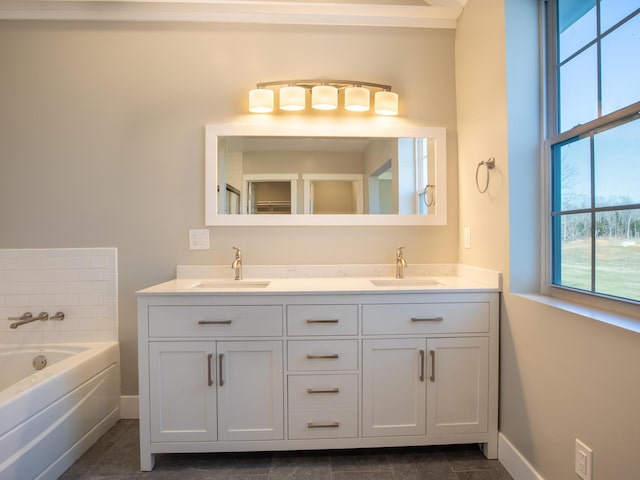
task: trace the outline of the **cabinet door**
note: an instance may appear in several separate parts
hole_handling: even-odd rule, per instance
[[[256,440],[283,439],[283,412],[284,408],[283,395],[283,350],[281,341],[248,341],[244,342],[217,342],[218,360],[218,378],[219,440]]]
[[[427,434],[450,434],[486,432],[488,416],[488,337],[471,337],[469,338],[440,338],[428,340],[427,417]]]
[[[421,435],[425,435],[425,355],[426,339],[395,339],[391,340],[363,340],[363,436]]]
[[[215,441],[217,436],[216,411],[215,360],[215,342],[150,342],[149,347],[151,442],[180,441]]]

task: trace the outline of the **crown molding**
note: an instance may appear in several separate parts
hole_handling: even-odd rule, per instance
[[[438,6],[366,4],[229,0],[17,0],[0,0],[0,20],[108,21],[171,22],[203,22],[317,25],[392,27],[455,29],[463,8]]]

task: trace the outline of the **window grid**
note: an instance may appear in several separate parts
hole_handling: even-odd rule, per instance
[[[596,173],[595,136],[600,132],[640,118],[640,101],[619,110],[603,116],[602,103],[602,41],[608,36],[640,14],[640,9],[635,10],[601,33],[601,9],[600,0],[596,0],[596,34],[594,38],[560,61],[560,37],[558,0],[550,0],[548,12],[548,58],[550,65],[548,83],[548,99],[552,101],[548,104],[549,121],[548,125],[550,136],[547,142],[551,152],[551,196],[550,200],[551,266],[550,276],[551,286],[581,291],[596,295],[637,302],[640,298],[620,298],[613,294],[597,292],[596,276],[597,272],[596,260],[597,237],[596,230],[598,213],[606,212],[620,212],[640,209],[639,203],[596,207]],[[561,87],[560,82],[561,68],[586,51],[595,46],[596,50],[597,117],[587,122],[570,127],[562,131]],[[579,214],[588,215],[590,232],[590,289],[562,285],[562,236],[563,220]],[[559,153],[561,147],[589,137],[590,202],[587,208],[562,209],[561,160]]]

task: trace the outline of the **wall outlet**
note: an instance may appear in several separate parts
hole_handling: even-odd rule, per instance
[[[582,480],[592,480],[592,450],[582,442],[576,438],[575,445],[575,472]]]
[[[471,248],[471,234],[470,227],[464,227],[464,248],[469,249]]]
[[[189,246],[190,250],[201,250],[210,248],[210,238],[208,229],[189,229]]]

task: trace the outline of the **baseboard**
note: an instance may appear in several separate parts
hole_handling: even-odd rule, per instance
[[[124,396],[124,395],[120,397],[120,417],[123,419],[139,419],[139,396]]]
[[[545,480],[536,471],[526,459],[502,433],[499,433],[498,438],[498,459],[514,480]]]

